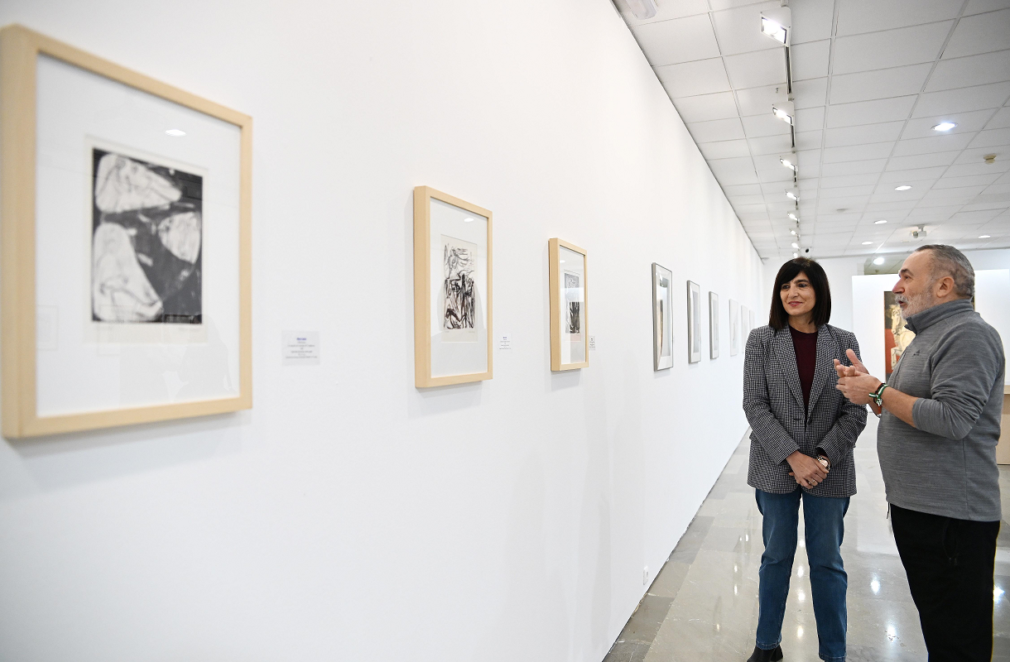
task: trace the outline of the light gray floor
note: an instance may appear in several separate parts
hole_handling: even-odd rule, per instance
[[[752,490],[746,484],[749,441],[744,441],[733,455],[702,507],[616,642],[604,662],[745,661],[753,650],[757,616],[758,569],[762,552],[761,521]],[[842,552],[848,576],[848,658],[849,662],[925,661],[926,655],[917,615],[886,519],[887,506],[875,447],[876,419],[872,417],[855,450],[858,494],[853,497],[845,520],[846,529]],[[783,631],[784,662],[818,661],[816,628],[811,601],[807,559],[802,549],[802,515],[800,519],[800,544],[795,561]],[[994,662],[1010,662],[1010,477],[1010,467],[1003,466],[1000,473],[1004,518],[998,544],[996,573]]]

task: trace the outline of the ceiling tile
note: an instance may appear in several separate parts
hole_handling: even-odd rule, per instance
[[[731,89],[722,58],[713,59],[659,67],[655,68],[656,74],[672,98],[691,96],[726,91]]]
[[[932,64],[915,65],[853,74],[832,76],[829,103],[836,104],[917,94],[921,91],[932,68]]]
[[[1010,128],[1002,128],[998,129],[992,129],[981,131],[970,144],[968,148],[991,148],[1010,145]]]
[[[713,160],[709,162],[710,167],[718,180],[724,185],[746,184],[757,183],[757,176],[750,158],[733,158],[731,159],[725,159]]]
[[[750,156],[748,145],[746,140],[728,140],[730,141],[711,142],[698,144],[698,146],[706,160]]]
[[[908,156],[892,157],[889,161],[885,169],[891,171],[925,168],[952,164],[960,152],[952,151],[950,152],[938,152]]]
[[[650,23],[654,23],[696,14],[707,14],[709,8],[707,0],[678,0],[674,2],[663,2],[657,3],[657,15],[651,19],[641,20],[634,16],[622,1],[617,4],[622,16],[630,26],[635,26]]]
[[[893,186],[904,183],[929,186],[946,172],[948,166],[934,166],[930,167],[915,167],[904,170],[890,170],[886,171],[881,175],[880,184],[889,183]]]
[[[712,58],[720,56],[719,46],[708,15],[704,14],[696,16],[647,24],[632,28],[632,31],[652,67]]]
[[[985,128],[989,129],[1004,128],[1010,127],[1010,107],[1005,107],[999,109],[991,119]]]
[[[760,12],[770,9],[776,9],[780,6],[780,2],[765,2],[760,4],[752,4],[734,9],[712,12],[712,18],[715,24],[715,30],[723,55],[728,55],[770,49],[782,49],[781,44],[763,34],[760,29]]]
[[[749,116],[742,118],[745,133],[748,138],[753,138],[777,135],[789,135],[791,131],[790,125],[783,121],[777,118],[769,112],[764,115]]]
[[[824,125],[824,107],[814,107],[805,109],[797,110],[795,119],[797,127],[801,127],[805,130],[821,129]]]
[[[736,95],[740,110],[741,116],[763,115],[772,113],[772,107],[774,103],[787,100],[788,96],[786,84],[736,90]]]
[[[820,149],[822,140],[822,130],[814,131],[803,131],[795,133],[796,150]]]
[[[826,77],[828,73],[830,46],[830,40],[815,42],[793,46],[790,50],[790,62],[793,78],[796,81]]]
[[[1010,8],[1005,10],[980,15],[961,18],[953,34],[944,51],[943,58],[953,58],[1010,48]]]
[[[852,161],[836,163],[823,163],[821,167],[821,177],[827,177],[879,173],[883,171],[887,162],[886,158],[870,160]]]
[[[902,139],[897,143],[893,152],[894,156],[908,156],[933,152],[940,152],[965,149],[972,138],[972,134],[956,134],[952,135],[935,135],[931,137],[912,139]]]
[[[938,63],[925,88],[929,92],[962,88],[1010,80],[1010,50],[996,52],[942,61]]]
[[[893,142],[883,142],[879,143],[844,147],[837,147],[829,148],[824,150],[823,160],[825,164],[850,161],[877,159],[885,159],[890,155],[895,143]]]
[[[913,117],[927,117],[958,112],[980,110],[990,108],[997,108],[1003,105],[1010,95],[1010,81],[995,84],[922,94],[913,112]]]
[[[796,81],[793,85],[794,105],[797,110],[812,107],[825,106],[827,89],[827,77],[800,81]]]
[[[924,138],[932,136],[945,135],[951,136],[961,134],[972,134],[981,130],[995,112],[991,109],[978,111],[962,112],[912,119],[907,122],[902,133],[902,139],[911,138]],[[957,124],[955,128],[942,134],[932,129],[941,121],[953,122]]]
[[[837,35],[846,35],[877,31],[952,19],[957,17],[963,4],[962,0],[890,0],[883,2],[876,0],[838,0],[838,12]]]
[[[795,4],[792,14],[792,33],[790,40],[794,46],[800,44],[823,39],[827,39],[831,37],[834,9],[833,2],[804,2]]]
[[[978,175],[963,177],[943,177],[936,182],[933,186],[934,189],[947,188],[954,188],[968,186],[987,186],[991,184],[1000,176],[999,173],[993,173],[986,175]]]
[[[873,143],[896,140],[900,134],[904,123],[900,122],[883,123],[825,130],[825,147],[831,147]]]
[[[738,113],[736,103],[732,92],[722,92],[720,93],[679,98],[675,102],[675,106],[684,121],[689,122],[705,121],[738,117]]]
[[[1006,8],[1010,7],[1010,0],[969,0],[968,4],[963,13],[964,16]]]
[[[834,128],[901,120],[907,119],[918,96],[906,96],[845,104],[836,104],[828,107],[827,128]]]
[[[966,176],[980,174],[988,174],[993,171],[1004,172],[1010,170],[1010,161],[1005,161],[1001,162],[998,160],[993,164],[984,163],[981,159],[976,162],[952,165],[947,170],[945,174],[952,177],[961,176]]]
[[[746,185],[724,186],[723,188],[726,193],[731,196],[742,195],[750,195],[761,194],[762,191],[760,185],[755,184]]]
[[[819,184],[822,189],[837,188],[842,187],[876,185],[879,175],[875,173],[865,174],[843,176],[823,177],[819,178]]]
[[[792,142],[790,134],[786,133],[780,135],[755,138],[748,138],[747,142],[750,148],[750,152],[753,156],[766,155],[779,155],[786,154],[792,151]]]
[[[726,69],[729,76],[729,80],[736,89],[782,84],[786,84],[786,73],[784,49],[775,49],[766,51],[724,57]]]
[[[932,62],[939,56],[944,43],[953,25],[953,21],[949,21],[845,37],[835,38],[832,61],[832,73],[836,75],[911,65],[919,63]]]
[[[690,132],[696,143],[744,139],[745,135],[739,118],[718,120],[692,123],[687,125]]]

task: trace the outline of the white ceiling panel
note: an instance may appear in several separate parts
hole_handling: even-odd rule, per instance
[[[630,27],[669,20],[697,14],[708,14],[709,6],[707,0],[688,0],[662,1],[657,4],[657,15],[651,19],[642,20],[638,19],[631,13],[623,0],[619,0],[617,6],[623,17]]]
[[[938,152],[909,156],[893,157],[889,160],[885,169],[889,171],[897,171],[946,165],[951,165],[960,153],[956,152]]]
[[[963,4],[962,0],[887,0],[883,3],[879,0],[838,0],[838,15],[837,36],[848,35],[884,30],[953,19],[957,17]]]
[[[931,62],[937,59],[954,22],[948,21],[839,38],[834,41],[832,74],[844,74],[911,65],[920,63]]]
[[[797,81],[793,83],[794,103],[797,110],[805,108],[825,105],[827,93],[827,77],[823,78],[817,78],[801,81]]]
[[[963,150],[972,139],[972,134],[956,134],[952,135],[935,135],[931,137],[912,139],[902,139],[896,145],[893,152],[893,156],[909,156],[920,154],[958,150]]]
[[[750,151],[746,140],[731,140],[717,142],[701,143],[698,145],[703,155],[707,160],[750,156]]]
[[[777,102],[786,101],[788,97],[787,89],[784,84],[770,86],[740,89],[735,92],[741,116],[763,115],[772,113],[772,105]]]
[[[891,141],[897,140],[904,126],[904,122],[890,122],[884,123],[825,130],[825,147],[835,147]]]
[[[825,39],[831,37],[834,14],[834,7],[832,2],[814,2],[804,1],[800,10],[800,2],[796,3],[797,8],[792,13],[792,23],[793,31],[791,37],[791,41],[793,45]]]
[[[782,49],[771,50],[724,57],[727,72],[732,86],[737,89],[742,89],[753,87],[786,84],[786,74],[785,57]]]
[[[822,176],[816,181],[822,189],[827,189],[858,186],[876,186],[880,175],[876,173],[865,174],[844,176]]]
[[[745,135],[739,118],[728,119],[691,123],[687,125],[690,132],[696,143],[744,139]]]
[[[988,164],[981,161],[963,164],[956,164],[951,166],[946,170],[945,175],[953,177],[966,176],[982,174],[988,174],[994,171],[1003,172],[1010,170],[1010,161],[999,162],[998,158],[994,164]]]
[[[933,166],[935,167],[915,168],[903,170],[892,170],[886,171],[880,176],[879,184],[889,184],[893,187],[898,185],[907,183],[919,186],[930,186],[942,176],[947,171],[947,166]]]
[[[822,127],[824,123],[825,110],[824,107],[814,107],[798,110],[796,111],[795,120],[798,126],[811,127]]]
[[[1010,49],[1010,8],[1005,10],[974,16],[966,17],[961,19],[944,51],[943,58],[955,58],[1003,49]]]
[[[738,184],[748,184],[757,183],[757,175],[752,162],[751,158],[733,158],[729,159],[711,160],[709,164],[713,172],[720,182],[724,182],[729,185]]]
[[[930,63],[843,75],[832,75],[829,97],[830,104],[853,102],[894,97],[920,93],[933,67]]]
[[[968,146],[970,148],[984,148],[1005,146],[1010,145],[1010,128],[1001,128],[999,129],[992,129],[981,131]]]
[[[912,139],[943,135],[950,136],[978,133],[995,112],[991,108],[986,110],[962,112],[912,119],[907,122],[902,133],[902,139]],[[942,121],[953,122],[957,124],[955,128],[941,135],[932,128]]]
[[[728,196],[751,195],[760,195],[762,191],[761,187],[756,184],[752,184],[748,185],[732,185],[722,187]]]
[[[733,118],[738,116],[737,106],[732,92],[722,92],[720,93],[678,98],[675,102],[675,106],[682,118],[686,122],[694,122]]]
[[[1010,81],[995,84],[922,94],[913,112],[913,118],[928,117],[953,113],[997,108],[1003,105],[1010,96]]]
[[[797,131],[795,135],[795,144],[797,150],[819,149],[822,145],[822,130],[814,131]]]
[[[821,172],[821,177],[829,177],[881,173],[885,168],[887,161],[886,159],[853,161],[833,163],[822,163]]]
[[[766,155],[782,155],[790,152],[792,148],[791,136],[787,133],[779,135],[762,137],[756,138],[748,138],[747,142],[750,147],[750,152],[753,156]]]
[[[907,96],[844,104],[836,104],[829,107],[827,115],[827,128],[836,128],[892,121],[904,120],[908,118],[918,96]]]
[[[712,19],[715,24],[715,29],[723,55],[729,55],[748,52],[782,48],[779,44],[760,32],[760,15],[762,11],[776,9],[780,6],[780,2],[765,2],[760,4],[752,4],[729,10],[712,12]]]
[[[770,111],[763,115],[758,115],[745,117],[741,118],[747,138],[755,138],[779,135],[789,135],[791,131],[790,125],[783,121],[777,118]]]
[[[1004,128],[1010,127],[1010,107],[999,108],[986,126],[987,129]]]
[[[1007,155],[1000,156],[997,152],[997,157],[993,164],[985,163],[985,157],[992,151],[988,148],[970,148],[963,151],[955,162],[957,164],[978,164],[985,165],[990,169],[986,172],[1002,172],[1008,164]]]
[[[648,24],[633,28],[632,32],[652,66],[660,66],[718,57],[720,53],[708,14]]]
[[[829,66],[830,40],[819,41],[794,46],[791,50],[791,63],[793,79],[797,81],[808,79],[824,78],[828,75]]]
[[[879,159],[885,159],[890,155],[895,144],[894,142],[882,142],[871,144],[828,148],[823,151],[823,160],[824,164],[851,161]]]
[[[654,68],[658,77],[672,98],[730,91],[731,89],[722,58],[713,59],[659,67]]]
[[[930,92],[962,88],[1010,80],[1010,49],[991,53],[941,61],[937,65],[926,87],[926,91]]]

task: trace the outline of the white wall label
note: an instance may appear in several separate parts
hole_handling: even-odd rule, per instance
[[[499,338],[499,350],[512,350],[512,338],[511,334],[501,334]]]
[[[590,335],[589,338],[589,350],[591,351],[595,351],[596,349],[596,336],[594,335]]]
[[[320,361],[319,331],[283,331],[282,356],[284,365],[318,365]]]

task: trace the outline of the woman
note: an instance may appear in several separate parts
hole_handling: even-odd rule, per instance
[[[759,574],[759,615],[755,649],[748,662],[781,661],[781,632],[793,560],[797,544],[798,509],[802,499],[812,595],[821,659],[835,661],[845,659],[847,577],[840,553],[844,517],[851,497],[856,491],[852,450],[867,421],[865,407],[853,405],[836,389],[837,375],[832,363],[835,358],[847,366],[846,349],[860,353],[854,334],[829,325],[831,302],[827,277],[819,264],[803,257],[786,262],[776,275],[768,326],[754,329],[747,340],[743,406],[752,430],[748,484],[755,488],[758,507],[763,516],[764,551]]]

